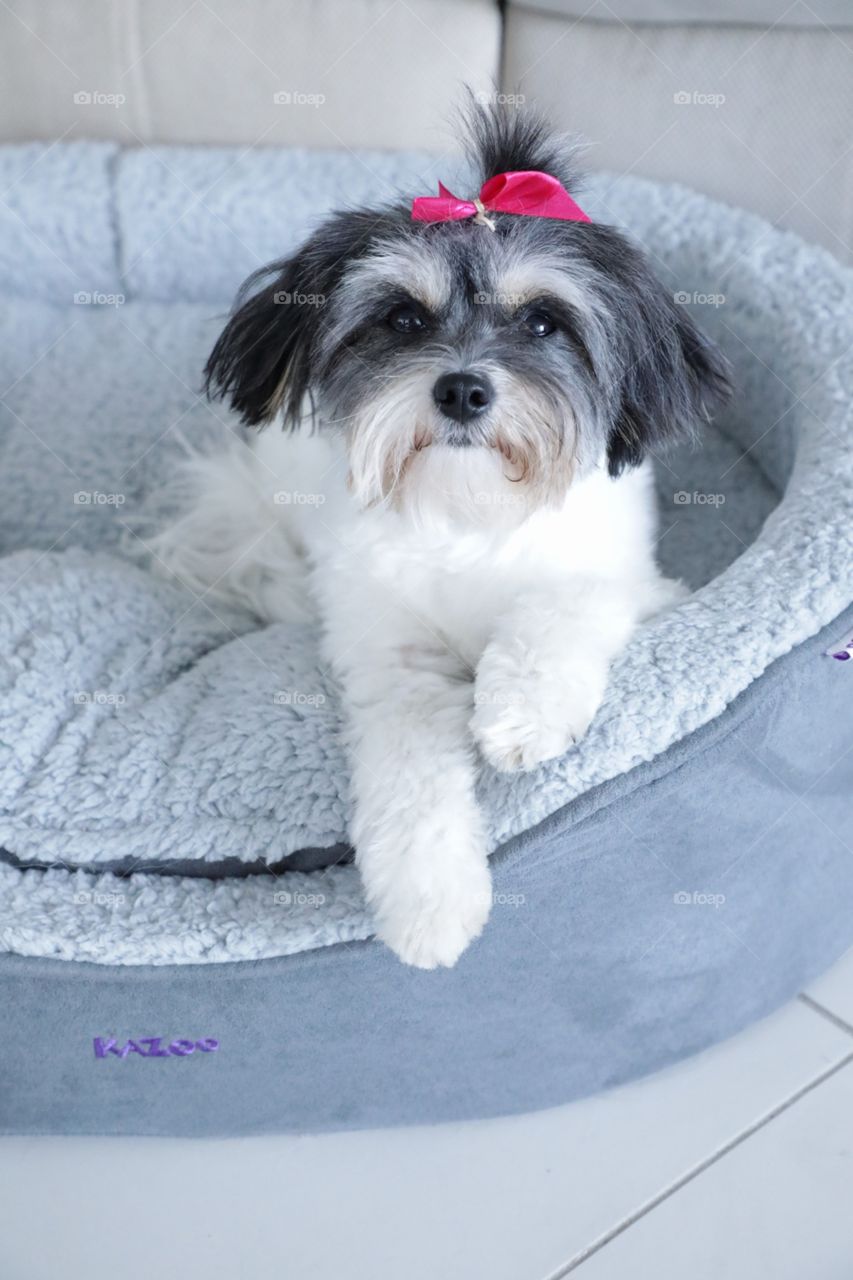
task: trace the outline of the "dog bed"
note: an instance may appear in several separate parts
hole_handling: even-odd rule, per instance
[[[7,1132],[240,1133],[353,1127],[491,1115],[552,1105],[649,1071],[728,1035],[787,999],[853,942],[853,609],[853,277],[829,256],[747,215],[673,186],[599,176],[584,194],[592,218],[621,223],[648,248],[664,281],[725,349],[735,368],[737,395],[698,448],[659,460],[660,562],[693,589],[682,605],[642,628],[614,667],[609,694],[585,741],[562,759],[510,781],[484,769],[479,786],[494,851],[495,907],[485,934],[450,972],[413,972],[375,942],[347,847],[346,780],[335,689],[319,662],[311,628],[268,626],[157,579],[137,556],[184,442],[209,442],[234,425],[199,395],[200,368],[239,282],[256,266],[293,248],[329,206],[432,188],[453,169],[425,155],[140,149],[78,143],[0,149],[1,423],[0,988],[5,1016],[0,1128]]]

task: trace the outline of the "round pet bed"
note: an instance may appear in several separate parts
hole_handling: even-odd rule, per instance
[[[788,998],[853,942],[853,662],[844,659],[853,631],[853,277],[824,252],[687,191],[633,179],[593,181],[585,199],[594,218],[623,223],[651,252],[662,277],[732,359],[738,394],[698,448],[659,460],[660,562],[693,589],[681,606],[644,627],[615,666],[607,699],[583,744],[560,760],[512,781],[484,769],[479,787],[492,838],[496,906],[485,934],[450,972],[410,971],[375,941],[347,849],[346,782],[334,687],[321,669],[311,628],[266,627],[158,580],[126,552],[145,543],[139,512],[154,507],[183,440],[207,440],[230,425],[198,395],[199,369],[236,285],[258,263],[287,251],[330,203],[358,202],[378,180],[420,190],[436,179],[428,157],[166,149],[124,154],[107,145],[2,148],[5,199],[0,257],[3,450],[0,577],[3,678],[0,778],[0,986],[9,1015],[0,1131],[198,1134],[351,1127],[490,1115],[556,1104],[651,1070],[730,1034]]]

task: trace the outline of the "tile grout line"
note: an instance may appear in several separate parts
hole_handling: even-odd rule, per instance
[[[797,995],[797,1000],[818,1015],[849,1035],[853,1035],[853,1025],[804,992]]]
[[[815,1089],[853,1062],[853,1049],[840,1059],[801,1087],[677,1179],[576,1255],[566,1264],[549,1274],[546,1280],[562,1280],[608,1244],[752,1136],[770,1123]],[[853,1028],[842,1024],[847,1033],[853,1033]],[[828,1015],[832,1021],[835,1015]]]

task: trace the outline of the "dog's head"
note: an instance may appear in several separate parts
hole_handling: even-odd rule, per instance
[[[311,404],[323,429],[341,432],[347,441],[352,491],[364,506],[386,501],[413,512],[433,504],[464,519],[521,518],[542,506],[561,502],[574,477],[598,465],[616,474],[693,428],[728,387],[726,362],[658,282],[641,252],[614,227],[497,212],[491,228],[470,220],[434,223],[413,221],[409,204],[334,213],[289,260],[274,264],[249,279],[206,367],[208,389],[227,398],[246,423],[261,424],[278,417],[288,426],[300,422]],[[501,173],[530,169],[551,174],[570,192],[575,184],[575,148],[553,136],[539,117],[519,110],[471,108],[467,121],[473,158],[481,181]]]

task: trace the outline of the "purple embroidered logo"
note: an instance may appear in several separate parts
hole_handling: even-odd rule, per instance
[[[95,1057],[101,1059],[113,1056],[123,1059],[132,1054],[149,1058],[182,1057],[191,1055],[197,1050],[204,1053],[215,1052],[220,1047],[217,1039],[207,1038],[197,1040],[177,1039],[163,1047],[162,1037],[136,1039],[130,1039],[120,1047],[115,1038],[94,1037],[93,1044]]]
[[[848,661],[853,660],[853,634],[843,640],[837,645],[830,648],[825,651],[825,655],[833,658],[838,661]]]

